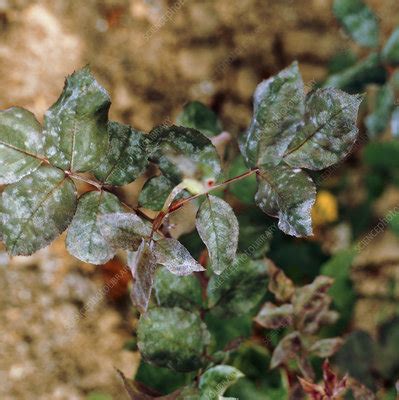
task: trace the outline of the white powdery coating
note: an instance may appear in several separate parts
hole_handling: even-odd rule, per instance
[[[22,178],[35,170],[40,166],[41,162],[36,156],[43,153],[43,138],[41,135],[41,126],[32,113],[22,108],[15,107],[0,112],[0,184],[7,184],[16,182]]]
[[[191,256],[189,252],[177,239],[167,238],[155,242],[154,251],[157,263],[165,266],[173,274],[181,276],[188,275],[196,271],[204,271],[204,268]]]
[[[312,234],[312,229],[311,210],[316,198],[316,188],[311,178],[299,168],[293,169],[286,165],[281,165],[267,171],[260,171],[258,177],[259,187],[255,197],[255,201],[262,210],[269,215],[274,216],[279,218],[279,228],[284,232],[290,235],[299,237],[304,236],[308,236]]]
[[[356,139],[358,133],[358,129],[356,125],[357,116],[360,104],[362,100],[360,96],[356,95],[350,95],[338,89],[329,88],[325,89],[319,89],[309,95],[306,104],[306,111],[304,123],[289,147],[284,160],[291,166],[318,170],[326,168],[342,160],[350,151]]]
[[[196,221],[196,225],[199,235],[209,251],[211,262],[211,267],[216,274],[220,274],[223,270],[233,262],[237,249],[238,244],[239,226],[238,221],[230,205],[223,200],[214,196],[208,195],[198,210]]]
[[[93,172],[97,178],[107,184],[114,185],[125,185],[135,180],[144,170],[148,164],[146,147],[144,141],[144,136],[141,132],[137,131],[126,125],[120,124],[116,122],[108,122],[108,130],[110,138],[110,145],[106,156]]]
[[[79,200],[77,210],[67,234],[66,242],[67,250],[74,256],[82,261],[98,265],[103,264],[108,261],[115,255],[115,251],[104,238],[100,231],[97,221],[99,216],[101,215],[124,210],[117,197],[110,193],[106,192],[93,191],[85,194]]]
[[[146,312],[148,307],[154,281],[154,277],[157,267],[155,258],[147,242],[146,243],[143,239],[136,253],[130,253],[129,262],[129,266],[131,269],[133,277],[133,285],[131,295],[133,303],[139,309],[140,313]]]
[[[133,213],[118,212],[99,216],[99,226],[102,234],[113,249],[123,249],[132,251],[136,251],[141,243],[143,237],[149,237],[151,233],[152,227],[150,223],[143,221],[140,217]],[[158,235],[154,235],[154,239],[158,237]]]
[[[228,388],[236,382],[239,378],[244,377],[243,373],[234,367],[227,365],[217,365],[207,370],[201,377],[199,384],[199,388],[204,399],[222,399],[221,395],[222,396]]]
[[[105,89],[101,87],[86,67],[85,68],[76,72],[67,78],[62,94],[45,114],[44,125],[45,146],[46,154],[52,164],[60,168],[80,172],[88,171],[96,167],[108,148],[107,117],[110,104],[110,99]]]
[[[10,254],[15,255],[29,255],[46,246],[67,228],[73,216],[76,206],[76,187],[70,179],[65,177],[62,171],[49,167],[41,167],[30,175],[24,178],[18,183],[8,186],[2,194],[0,205],[0,226],[3,239]]]

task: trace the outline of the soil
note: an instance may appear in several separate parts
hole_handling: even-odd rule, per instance
[[[221,117],[225,128],[236,135],[247,127],[251,111],[251,96],[258,82],[298,59],[306,83],[325,77],[327,62],[334,54],[352,45],[338,26],[331,12],[332,0],[197,0],[0,0],[0,109],[18,105],[30,109],[41,119],[45,111],[57,98],[62,89],[64,77],[85,64],[89,64],[98,79],[109,91],[113,100],[111,117],[146,131],[160,123],[173,120],[186,102],[196,99],[209,104]],[[114,369],[118,368],[131,375],[137,366],[138,356],[122,348],[131,335],[134,319],[128,314],[124,314],[109,299],[101,297],[90,312],[79,318],[71,330],[68,325],[104,286],[102,267],[96,268],[79,263],[66,254],[62,239],[30,258],[16,258],[10,261],[3,252],[0,256],[0,313],[0,398],[7,400],[37,399],[42,400],[85,399],[92,390],[108,393],[115,399],[125,398]],[[397,22],[394,18],[399,15],[399,3],[395,0],[369,0],[370,4],[382,19],[384,35],[388,35]]]

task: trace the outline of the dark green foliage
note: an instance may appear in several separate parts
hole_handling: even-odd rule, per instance
[[[250,313],[253,308],[258,305],[264,295],[266,284],[267,286],[267,264],[263,261],[254,261],[244,255],[239,255],[231,267],[219,276],[213,275],[208,284],[208,292],[209,306],[216,309],[214,311],[223,316],[238,316]]]
[[[209,137],[214,136],[222,132],[221,124],[217,116],[213,111],[208,108],[203,104],[197,101],[194,101],[187,104],[184,108],[182,112],[177,118],[176,124],[190,128],[194,128],[203,134]]]
[[[232,183],[229,187],[229,191],[243,203],[251,205],[253,204],[254,198],[257,189],[256,178],[253,176],[251,176],[240,182]],[[229,172],[229,178],[233,178],[247,171],[244,158],[240,155],[235,158],[230,167]]]
[[[133,276],[130,291],[133,304],[141,314],[137,330],[137,346],[143,359],[136,379],[164,394],[155,398],[151,391],[119,374],[131,399],[198,400],[224,399],[226,390],[254,400],[265,395],[276,399],[288,393],[274,371],[267,379],[258,373],[254,360],[265,368],[290,364],[292,350],[296,351],[300,371],[310,371],[304,352],[321,357],[330,357],[342,343],[336,338],[322,339],[315,337],[321,325],[332,322],[337,315],[328,308],[332,299],[325,293],[332,283],[329,277],[319,277],[311,284],[298,288],[267,259],[263,259],[277,227],[268,216],[279,218],[278,227],[287,234],[299,237],[312,235],[311,209],[316,197],[316,186],[304,169],[321,170],[342,161],[348,154],[357,136],[356,120],[361,98],[330,88],[306,91],[296,62],[289,67],[260,84],[255,93],[253,118],[240,147],[242,155],[237,155],[237,145],[226,150],[221,159],[210,138],[222,132],[221,124],[214,112],[199,102],[189,103],[178,118],[178,125],[156,127],[148,134],[108,119],[110,96],[85,67],[68,77],[60,99],[45,113],[44,130],[30,112],[16,107],[0,113],[0,184],[9,184],[2,193],[0,203],[1,236],[10,254],[29,255],[50,243],[67,228],[66,243],[69,252],[84,262],[103,265],[122,250],[126,252],[127,264]],[[198,207],[194,225],[178,240],[171,214],[178,210],[184,211],[188,202]],[[120,187],[143,176],[150,177],[140,191],[137,208],[133,209],[119,199]],[[79,197],[73,180],[84,181],[86,185]],[[250,344],[257,330],[264,346]],[[300,267],[310,262],[298,252],[296,258]],[[246,356],[240,351],[243,340],[250,349]],[[270,330],[276,330],[276,338],[265,341]],[[386,117],[385,109],[376,111],[375,118]],[[243,379],[243,370],[257,384]],[[336,308],[343,308],[345,303],[337,299]],[[337,276],[337,285],[349,278]],[[279,341],[272,354],[268,349]],[[228,171],[222,170],[222,165],[230,165]],[[310,266],[312,278],[316,267]],[[320,266],[320,256],[314,263]],[[278,304],[270,303],[274,296]]]
[[[165,308],[159,307],[150,310],[140,318],[137,334],[138,334],[138,346],[143,357],[147,361],[155,365],[162,367],[167,367],[180,372],[188,372],[197,370],[204,365],[203,353],[210,340],[210,335],[205,325],[200,319],[198,314],[189,312],[177,307],[171,308]]]

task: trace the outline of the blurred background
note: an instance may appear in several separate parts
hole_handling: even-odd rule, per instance
[[[173,121],[183,105],[192,100],[200,100],[218,113],[225,129],[236,136],[247,128],[252,112],[252,93],[259,82],[298,59],[305,83],[323,81],[332,71],[337,54],[351,52],[356,58],[368,53],[354,45],[343,32],[333,14],[331,0],[175,0],[0,0],[0,109],[18,105],[33,111],[42,120],[44,112],[56,100],[62,89],[65,76],[88,63],[101,84],[110,92],[112,100],[111,117],[145,131],[160,123]],[[116,259],[101,268],[81,263],[66,253],[63,236],[50,246],[31,257],[15,257],[11,261],[2,249],[0,254],[0,398],[6,400],[38,399],[43,400],[124,399],[123,389],[115,373],[115,366],[131,376],[137,369],[140,357],[129,348],[137,316],[128,306],[128,275],[110,289],[104,290],[105,284],[123,269],[123,262]],[[362,159],[362,143],[350,159],[322,181],[321,190],[314,212],[316,235],[313,240],[292,240],[277,232],[267,254],[297,282],[307,282],[320,272],[321,266],[375,224],[399,203],[398,175],[389,178],[382,168],[370,173]],[[353,301],[344,329],[363,329],[374,336],[379,323],[398,314],[399,282],[399,240],[387,223],[383,230],[364,246],[350,262]],[[383,36],[387,38],[399,21],[399,2],[395,0],[369,0],[369,4],[380,19]]]

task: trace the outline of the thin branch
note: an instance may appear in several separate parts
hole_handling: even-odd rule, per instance
[[[259,172],[259,168],[256,167],[249,170],[242,174],[235,177],[229,179],[219,184],[213,186],[201,193],[199,193],[183,199],[171,204],[166,212],[162,211],[160,212],[153,222],[153,231],[157,231],[167,216],[179,209],[187,203],[201,196],[206,195],[213,191],[232,183],[240,180]]]
[[[72,178],[77,180],[82,181],[91,185],[95,187],[99,190],[102,190],[103,188],[103,184],[100,183],[100,182],[89,179],[82,176],[69,171],[64,171],[66,175],[67,175]]]
[[[193,195],[187,198],[181,200],[172,204],[169,208],[167,214],[170,214],[175,211],[182,207],[185,204],[203,195],[205,195],[213,191],[232,183],[250,176],[258,172],[260,168],[254,168],[238,176],[229,179],[219,184],[215,185],[211,187],[207,190],[201,193]]]

